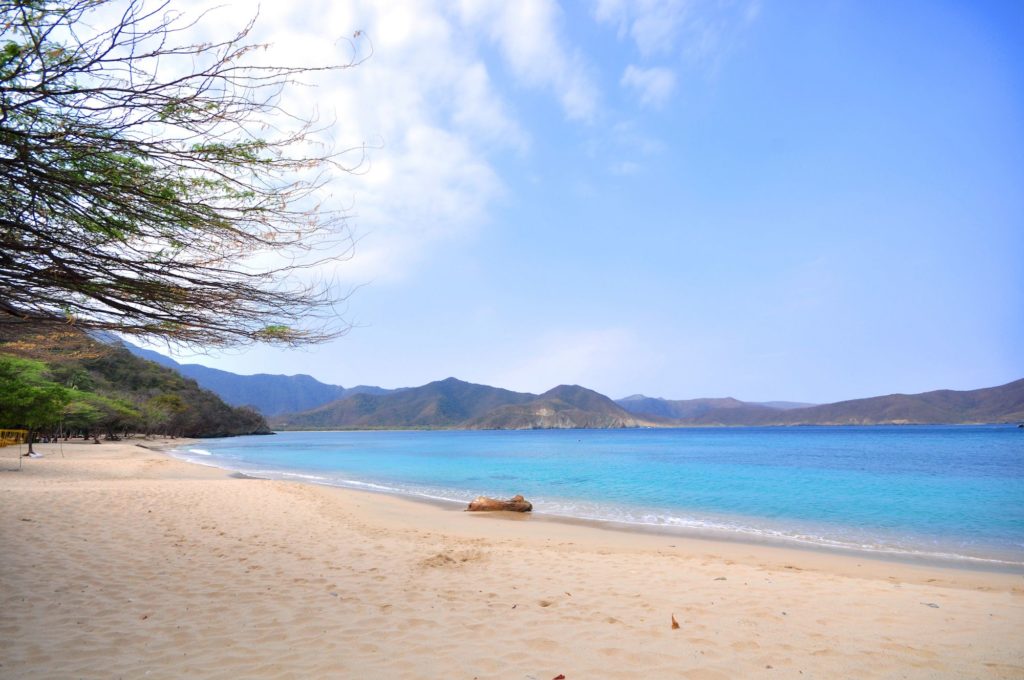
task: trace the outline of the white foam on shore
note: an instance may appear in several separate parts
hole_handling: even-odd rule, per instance
[[[255,474],[276,475],[281,477],[301,479],[305,479],[313,481],[326,481],[328,478],[322,476],[309,474],[288,472],[260,471],[255,471]]]
[[[980,565],[1017,570],[1024,568],[1024,561],[966,554],[944,550],[925,550],[912,545],[895,545],[890,543],[847,540],[794,530],[790,531],[767,527],[758,527],[733,520],[690,517],[611,505],[567,502],[563,499],[536,498],[534,513],[552,519],[579,520],[628,529],[632,527],[644,530],[725,540],[744,540],[773,544],[787,544],[852,553],[867,553],[892,558]],[[178,450],[169,452],[190,462],[214,466],[266,479],[293,479],[302,482],[381,493],[403,497],[452,503],[466,503],[478,494],[466,490],[419,487],[408,485],[389,485],[360,480],[280,470],[248,468],[236,465],[203,449]],[[186,454],[197,454],[214,460],[196,460]]]
[[[910,545],[898,545],[890,543],[849,540],[803,532],[752,526],[735,521],[723,521],[666,514],[646,513],[635,514],[622,508],[595,506],[582,512],[578,507],[556,501],[545,505],[542,500],[534,505],[550,509],[537,512],[553,518],[562,517],[628,527],[633,526],[651,530],[716,538],[753,540],[758,542],[791,544],[855,553],[868,553],[896,558],[907,558],[933,561],[981,564],[1018,569],[1024,567],[1024,560],[980,556],[945,550],[926,550]]]
[[[591,504],[585,511],[575,504],[555,499],[536,498],[534,513],[556,520],[560,519],[577,520],[626,528],[633,527],[673,534],[728,540],[745,540],[771,544],[787,544],[852,553],[867,553],[894,558],[987,565],[1017,569],[1024,568],[1024,561],[966,554],[947,550],[924,550],[911,545],[904,546],[891,543],[848,540],[795,530],[789,531],[767,527],[757,527],[740,522],[645,512],[637,512],[622,507]],[[376,491],[401,496],[464,504],[473,498],[475,494],[452,489],[427,489],[411,487],[394,487],[353,480],[336,480],[327,481],[327,485]]]

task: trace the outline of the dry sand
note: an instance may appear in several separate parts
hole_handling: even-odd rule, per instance
[[[602,678],[1024,678],[1024,576],[915,566],[816,552],[622,532],[532,519],[505,521],[385,496],[285,482],[234,478],[224,471],[182,462],[128,443],[65,445],[62,459],[55,445],[41,446],[47,457],[25,461],[22,472],[0,472],[0,678],[488,678],[536,680]],[[0,450],[0,465],[16,465],[12,449]]]

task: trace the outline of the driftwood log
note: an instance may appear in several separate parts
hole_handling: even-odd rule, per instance
[[[517,495],[508,500],[503,500],[480,496],[468,504],[467,511],[499,511],[528,512],[532,511],[532,504],[524,499],[523,495]]]

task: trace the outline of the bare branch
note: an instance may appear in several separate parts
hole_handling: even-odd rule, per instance
[[[348,42],[353,56],[343,63],[320,66],[269,66],[252,63],[251,21],[225,40],[201,45],[188,41],[188,34],[203,16],[191,22],[162,2],[121,0],[113,25],[94,27],[101,10],[113,0],[0,1],[0,174],[6,190],[0,195],[0,324],[55,322],[208,347],[264,342],[290,345],[323,341],[344,333],[348,327],[334,309],[342,299],[330,281],[310,281],[303,272],[348,255],[353,244],[343,213],[324,208],[318,197],[334,172],[359,172],[365,148],[320,151],[314,141],[323,130],[314,118],[299,116],[282,108],[283,92],[311,73],[351,68],[361,62],[355,44]],[[255,256],[270,254],[281,265],[254,269]]]

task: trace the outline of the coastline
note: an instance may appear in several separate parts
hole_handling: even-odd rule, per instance
[[[576,468],[560,470],[561,476],[549,474],[540,481],[526,476],[524,486],[496,484],[481,489],[480,481],[487,483],[490,472],[473,468],[465,473],[472,484],[447,483],[423,474],[406,474],[398,469],[379,476],[377,466],[349,466],[344,473],[334,470],[330,463],[292,465],[286,460],[260,454],[250,458],[250,442],[232,444],[222,439],[225,450],[215,446],[209,450],[180,448],[172,454],[188,462],[218,466],[264,479],[295,480],[307,483],[388,494],[417,501],[461,508],[479,493],[496,496],[522,491],[534,504],[533,519],[602,527],[609,530],[647,533],[826,552],[858,558],[1024,574],[1024,553],[1008,527],[1003,534],[985,534],[985,530],[1007,515],[978,518],[969,507],[954,516],[943,508],[918,508],[920,518],[936,509],[947,514],[944,522],[927,525],[885,516],[864,515],[862,525],[856,522],[856,510],[843,521],[815,521],[813,513],[792,512],[796,506],[782,507],[768,503],[759,507],[705,509],[648,500],[646,504],[606,497],[600,483],[564,496],[559,491],[563,479],[576,475]],[[441,444],[445,456],[466,454],[461,438]],[[940,494],[929,488],[930,498],[960,498],[964,491],[955,487]],[[290,448],[316,448],[320,442],[313,440],[299,442],[285,438]],[[305,430],[285,433],[296,435],[323,435],[329,431]],[[380,431],[364,430],[336,433],[378,435]],[[601,479],[601,471],[588,470],[584,478]],[[457,435],[487,435],[482,431],[459,430]],[[992,499],[994,491],[990,486],[978,498]],[[509,468],[502,473],[512,480],[520,473]],[[741,490],[758,499],[760,488]],[[1012,515],[1015,505],[1004,500],[1004,510]],[[662,498],[668,498],[674,491],[661,487]],[[389,430],[384,434],[407,435],[408,431]],[[462,476],[462,469],[443,474]],[[450,435],[454,431],[437,431],[438,436]],[[874,432],[880,428],[871,425],[863,431]],[[833,500],[830,510],[835,517],[837,506]],[[889,492],[901,494],[906,490],[890,488]],[[962,519],[971,516],[974,527]],[[880,499],[891,497],[884,493],[875,495]],[[868,508],[877,498],[867,498]],[[749,428],[725,428],[733,432]],[[700,428],[714,432],[723,428]],[[812,507],[818,499],[808,499]]]
[[[476,432],[558,430],[564,431],[595,430],[693,429],[710,429],[729,428],[746,429],[769,428],[839,428],[884,427],[902,428],[909,427],[1010,427],[1023,428],[1024,424],[1014,418],[1009,420],[947,421],[928,422],[924,421],[881,420],[865,422],[843,422],[747,423],[672,423],[610,427],[470,427],[460,425],[444,426],[407,426],[384,425],[377,427],[356,426],[348,427],[327,426],[322,428],[277,426],[272,428],[268,434],[275,434],[281,432],[366,432],[453,431]]]
[[[793,553],[802,554],[804,559],[814,559],[813,555],[821,555],[833,570],[846,561],[857,562],[857,572],[846,568],[843,572],[852,575],[860,572],[866,562],[878,567],[874,571],[904,567],[933,576],[931,570],[1005,575],[1018,580],[1024,588],[1024,564],[999,560],[965,556],[864,549],[797,540],[786,537],[771,537],[711,528],[676,527],[669,525],[633,523],[539,512],[535,507],[531,513],[492,512],[467,514],[471,518],[530,523],[547,523],[577,527],[586,532],[596,532],[591,538],[598,543],[605,533],[626,534],[640,548],[657,549],[686,543],[691,551],[709,551],[734,558],[740,553],[772,554],[778,563],[795,561]],[[209,463],[181,458],[173,453],[179,446],[152,447],[170,457],[188,464],[220,470],[236,478],[303,484],[339,492],[345,502],[350,503],[363,496],[391,498],[398,502],[411,504],[403,513],[407,522],[417,524],[423,513],[416,508],[424,506],[447,513],[464,511],[465,501],[402,492],[398,490],[372,486],[358,487],[319,481],[300,474],[283,473],[286,479],[234,470]],[[438,518],[431,518],[426,524],[432,524]],[[650,536],[649,542],[638,539]],[[838,560],[835,565],[830,563],[831,558]],[[604,535],[605,540],[616,540]]]
[[[681,541],[742,546],[789,551],[820,553],[853,560],[864,560],[917,567],[975,571],[1024,576],[1024,563],[991,558],[949,554],[916,552],[859,547],[796,539],[785,535],[771,536],[712,527],[688,527],[659,524],[618,521],[609,519],[563,515],[541,511],[536,508],[530,513],[486,513],[482,515],[511,521],[546,522],[576,526],[600,531],[653,536]],[[465,501],[413,493],[404,493],[400,490],[359,483],[344,484],[320,481],[303,474],[284,472],[277,476],[237,470],[174,455],[174,446],[161,449],[166,455],[186,463],[221,470],[237,478],[298,483],[358,494],[379,495],[453,512],[465,510]]]
[[[1017,636],[1024,621],[1024,579],[1018,574],[896,561],[812,549],[618,530],[586,522],[471,514],[408,498],[306,483],[233,477],[229,470],[182,461],[167,454],[122,443],[64,444],[66,458],[42,445],[46,458],[26,460],[24,471],[0,473],[3,554],[0,558],[0,631],[9,645],[0,676],[137,676],[266,677],[387,673],[397,677],[705,677],[836,677],[1023,677],[1024,652]]]

